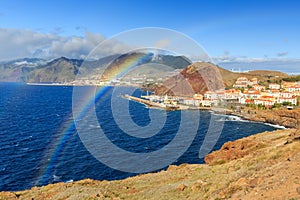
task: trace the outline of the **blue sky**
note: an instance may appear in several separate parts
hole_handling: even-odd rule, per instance
[[[118,1],[113,0],[105,1],[74,1],[62,0],[42,1],[34,0],[20,1],[12,0],[0,0],[0,40],[1,44],[0,49],[0,60],[21,57],[29,53],[36,55],[42,49],[55,44],[56,48],[52,48],[51,53],[55,49],[62,50],[57,53],[63,53],[62,49],[69,48],[59,48],[57,43],[70,43],[71,38],[85,38],[87,33],[95,35],[99,38],[108,38],[119,33],[133,28],[150,27],[160,27],[172,29],[186,34],[201,44],[210,56],[222,59],[237,58],[257,58],[268,59],[273,58],[284,59],[300,59],[300,11],[300,1],[284,0],[280,1],[272,0],[232,1],[228,0],[220,1],[202,1],[188,0],[184,1],[158,0],[147,1],[143,0],[135,1],[136,0]],[[38,36],[39,40],[33,40],[30,35]],[[23,45],[28,51],[19,50]],[[78,54],[66,54],[71,57]],[[39,45],[47,40],[43,46]]]

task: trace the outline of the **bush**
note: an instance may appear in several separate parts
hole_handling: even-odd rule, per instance
[[[272,109],[275,108],[279,108],[283,105],[279,103],[275,103],[272,107]]]
[[[290,102],[283,102],[282,105],[285,106],[292,106],[292,103]]]
[[[284,78],[281,80],[285,81],[290,82],[295,82],[300,81],[300,75],[296,75],[298,76],[287,77],[289,78]]]

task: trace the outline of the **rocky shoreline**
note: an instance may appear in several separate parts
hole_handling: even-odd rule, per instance
[[[242,112],[234,112],[230,115],[234,115],[242,118],[243,119],[256,122],[268,123],[270,124],[283,126],[287,128],[293,128],[300,129],[300,108],[296,108],[298,109],[290,110],[285,109],[275,110],[259,110],[247,109]]]

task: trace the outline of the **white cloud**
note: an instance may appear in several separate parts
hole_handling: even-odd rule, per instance
[[[241,56],[226,56],[222,55],[222,56],[213,57],[212,59],[213,63],[217,63],[215,64],[222,63],[229,63],[236,62],[247,63],[264,62],[269,62],[274,61],[278,62],[293,61],[297,60],[298,63],[299,59],[285,58],[283,56],[275,58],[269,57],[266,55],[263,57],[257,58],[253,57]]]
[[[300,63],[300,59],[295,59],[280,57],[274,58],[270,58],[266,56],[262,58],[251,58],[243,56],[226,56],[222,55],[217,57],[212,58],[213,63],[214,63],[226,69],[231,70],[238,71],[261,70],[272,70],[281,71],[290,74],[300,74],[299,67]]]
[[[61,36],[56,33],[44,33],[36,32],[31,30],[11,29],[0,28],[0,60],[7,60],[26,57],[36,57],[51,58],[63,56],[71,58],[83,58],[87,56],[99,43],[105,41],[105,37],[100,34],[96,34],[86,31],[84,37],[80,37],[76,36],[70,37]],[[97,53],[99,54],[119,53],[117,52],[125,47],[116,41],[110,40],[110,42],[105,42],[105,47],[107,48],[97,49]]]

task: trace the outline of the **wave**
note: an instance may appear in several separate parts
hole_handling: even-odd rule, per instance
[[[249,120],[242,119],[241,117],[234,115],[228,115],[222,114],[212,113],[212,115],[214,115],[221,116],[222,118],[215,120],[218,121],[231,121],[246,122],[257,123],[261,123],[278,129],[286,129],[286,127],[276,124],[267,123],[261,122],[257,122]]]
[[[286,127],[284,126],[279,125],[275,124],[265,123],[263,124],[274,127],[280,129],[286,129]]]
[[[229,115],[221,114],[212,113],[212,115],[220,116],[221,118],[215,120],[218,121],[231,121],[246,122],[250,122],[247,120],[245,120],[238,116],[233,115]]]
[[[61,177],[62,176],[53,175],[53,181],[56,182],[60,181]]]

